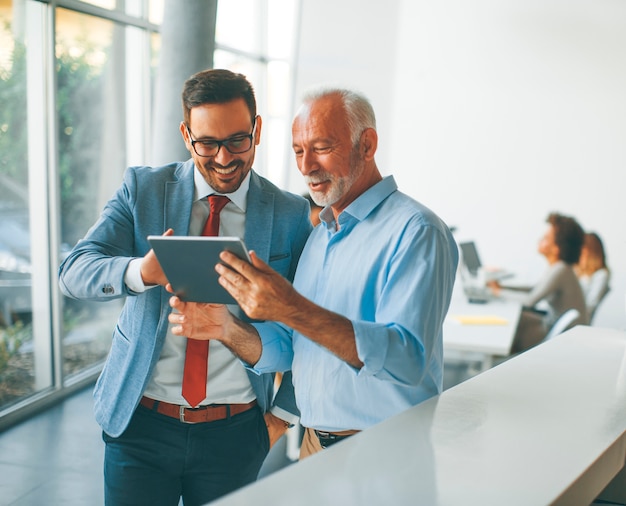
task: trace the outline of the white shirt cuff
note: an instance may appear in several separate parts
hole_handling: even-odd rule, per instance
[[[299,420],[299,417],[277,406],[273,406],[269,411],[275,416],[293,425],[297,424]]]
[[[158,285],[146,286],[143,282],[140,271],[143,258],[136,258],[131,260],[128,266],[124,275],[124,281],[127,287],[132,291],[136,293],[143,293],[148,289]]]

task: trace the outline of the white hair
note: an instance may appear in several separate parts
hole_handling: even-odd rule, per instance
[[[361,93],[343,88],[333,87],[317,87],[304,92],[302,103],[311,103],[328,96],[335,95],[339,96],[343,104],[346,113],[348,126],[351,134],[351,140],[353,145],[357,145],[364,130],[368,128],[376,129],[376,120],[373,108],[369,100]]]

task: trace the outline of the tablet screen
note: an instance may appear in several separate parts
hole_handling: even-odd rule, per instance
[[[175,293],[181,300],[207,303],[236,304],[236,302],[218,282],[219,276],[215,270],[215,265],[221,262],[218,255],[225,250],[230,251],[242,259],[250,261],[247,249],[242,239],[235,237],[207,236],[147,236],[149,241],[163,270]]]

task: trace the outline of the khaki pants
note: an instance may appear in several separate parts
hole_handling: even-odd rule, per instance
[[[305,428],[305,431],[301,445],[299,457],[299,461],[318,452],[323,450],[318,438],[313,429],[309,428]],[[341,435],[351,435],[360,432],[355,430],[346,430],[348,431],[337,432],[334,434]]]

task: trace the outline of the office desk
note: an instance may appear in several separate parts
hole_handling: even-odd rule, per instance
[[[588,506],[623,468],[626,457],[626,332],[588,327],[575,328],[402,413],[215,502],[212,506],[258,505],[287,506],[439,505],[522,506],[537,505]]]
[[[482,366],[483,370],[490,368],[494,357],[499,356],[504,357],[510,355],[513,340],[521,312],[521,304],[514,301],[499,299],[495,299],[483,304],[469,303],[462,291],[455,289],[451,302],[450,308],[444,322],[443,333],[444,360],[446,353],[463,356],[463,353],[482,354]],[[462,317],[475,318],[488,321],[486,323],[478,324],[463,323],[458,320]]]

